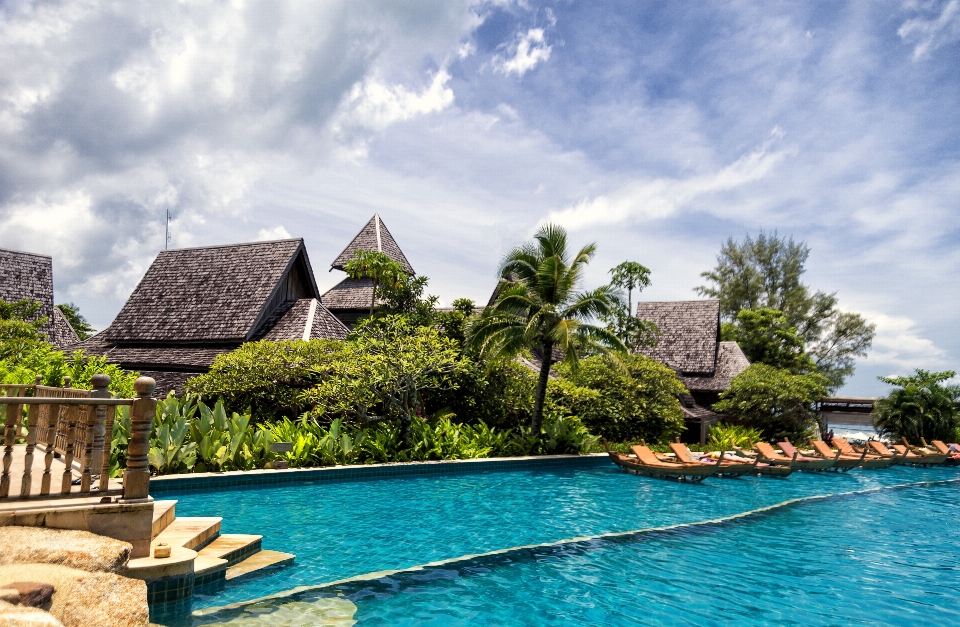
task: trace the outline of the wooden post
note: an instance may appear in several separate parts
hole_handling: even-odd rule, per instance
[[[100,491],[105,491],[109,489],[109,483],[111,468],[112,436],[117,407],[113,406],[105,407],[105,446],[103,447],[100,477]]]
[[[41,484],[40,495],[49,495],[51,484],[51,471],[54,452],[55,430],[56,422],[51,425],[52,421],[58,421],[59,413],[63,407],[59,405],[44,405],[43,407],[47,413],[47,424],[46,428],[43,432],[43,443],[45,448],[44,465],[44,471],[41,480]]]
[[[154,379],[147,377],[140,377],[133,383],[138,396],[131,405],[130,416],[131,430],[126,467],[123,480],[123,501],[147,499],[149,495],[149,466],[148,462],[149,436],[156,413],[156,401],[151,397],[156,385]]]
[[[9,495],[10,481],[10,469],[12,462],[12,454],[16,431],[19,431],[21,420],[21,405],[7,405],[6,409],[4,439],[5,446],[3,457],[3,466],[2,475],[0,475],[0,498],[5,498]]]
[[[73,478],[72,471],[78,428],[78,423],[80,420],[80,407],[76,405],[67,406],[67,423],[65,444],[64,451],[64,462],[65,466],[62,474],[61,489],[61,494],[69,494],[71,491]]]
[[[91,426],[84,461],[85,473],[92,475],[101,475],[105,435],[106,406],[97,406],[91,409]],[[108,388],[111,378],[103,374],[95,374],[92,379],[94,389],[90,398],[111,398]],[[82,487],[80,491],[87,491]],[[109,474],[109,465],[106,470]],[[88,486],[84,482],[82,486]]]
[[[24,470],[21,487],[21,498],[29,498],[32,488],[32,467],[37,434],[37,427],[40,405],[30,405],[28,411],[28,431],[26,441],[26,447],[24,463]]]

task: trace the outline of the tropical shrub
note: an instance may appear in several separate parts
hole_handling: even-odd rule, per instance
[[[719,422],[709,427],[709,438],[705,447],[710,450],[725,450],[729,448],[731,444],[735,447],[752,448],[753,443],[762,441],[762,434],[760,430],[740,425]]]
[[[109,390],[117,397],[130,398],[135,395],[133,384],[140,373],[125,371],[116,364],[108,362],[104,357],[87,355],[81,351],[76,351],[68,355],[44,341],[19,355],[17,359],[0,360],[0,379],[3,383],[26,384],[33,384],[37,375],[41,375],[41,384],[58,387],[63,385],[64,377],[71,376],[71,387],[82,389],[92,389],[92,378],[94,374],[105,374],[110,376]]]
[[[236,350],[216,357],[208,373],[190,379],[187,385],[188,391],[198,393],[207,403],[222,399],[227,409],[233,411],[243,411],[249,408],[255,420],[271,420],[286,415],[300,415],[308,406],[300,395],[318,381],[317,371],[323,366],[342,357],[342,341],[319,340],[263,341],[246,343]]]
[[[611,441],[644,440],[652,442],[673,440],[684,428],[683,416],[678,397],[687,391],[672,369],[641,355],[630,355],[622,358],[622,367],[598,356],[582,359],[577,370],[561,363],[556,369],[561,380],[549,382],[554,409],[564,409],[567,413],[578,416],[590,431]]]
[[[198,409],[194,397],[187,395],[180,400],[171,392],[166,399],[158,401],[156,415],[151,429],[148,461],[151,468],[158,474],[179,474],[193,471],[197,458],[197,442],[190,439],[190,424]]]
[[[721,400],[713,406],[714,410],[727,414],[726,422],[759,430],[765,440],[778,441],[788,438],[802,442],[810,433],[815,420],[811,408],[812,404],[827,394],[827,379],[818,373],[802,374],[792,374],[788,371],[763,364],[753,364],[732,379],[730,388],[721,394]]]
[[[877,400],[874,411],[874,425],[880,435],[897,439],[904,438],[917,443],[922,438],[929,440],[936,439],[953,441],[960,426],[960,386],[943,384],[956,375],[953,371],[933,372],[917,369],[914,375],[898,377],[879,377],[880,381],[897,387],[886,397]]]

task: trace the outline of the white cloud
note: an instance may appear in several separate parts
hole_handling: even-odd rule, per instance
[[[876,336],[871,349],[866,358],[862,360],[865,365],[877,366],[875,365],[891,366],[902,372],[908,372],[917,368],[932,369],[947,366],[947,354],[933,342],[924,337],[915,320],[905,316],[896,316],[873,312],[864,312],[864,317],[870,322],[876,325]]]
[[[266,241],[286,239],[290,239],[292,236],[283,225],[279,225],[269,228],[263,228],[258,231],[256,239],[258,241]]]
[[[508,75],[513,74],[520,77],[540,63],[549,60],[552,46],[547,45],[543,28],[533,28],[522,34],[511,48],[512,52],[512,57],[507,58],[498,54],[493,60],[493,65],[496,70]]]
[[[340,119],[334,122],[335,129],[353,125],[379,131],[398,121],[405,121],[417,116],[441,111],[454,102],[454,93],[446,84],[451,78],[446,69],[441,68],[434,75],[429,85],[419,93],[412,91],[401,84],[389,86],[378,80],[372,78],[354,86],[344,104]]]
[[[918,60],[928,55],[933,51],[943,46],[960,40],[960,0],[949,0],[944,3],[940,13],[932,17],[915,17],[904,22],[898,30],[898,34],[904,41],[915,42],[913,60]],[[907,6],[916,6],[916,3],[911,3]]]
[[[669,217],[698,197],[717,192],[731,190],[761,179],[768,175],[787,154],[782,151],[771,151],[769,144],[744,156],[718,171],[684,178],[661,178],[633,181],[614,191],[551,213],[547,220],[562,224],[574,230],[595,226],[615,224],[628,221],[639,222]],[[773,133],[778,138],[782,135],[778,128]]]

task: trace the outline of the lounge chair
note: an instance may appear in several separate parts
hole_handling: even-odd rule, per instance
[[[869,440],[866,444],[874,453],[882,457],[892,459],[892,465],[896,465],[902,462],[905,456],[898,451],[888,447],[883,442],[876,440]]]
[[[786,457],[795,459],[797,469],[804,471],[821,471],[831,469],[834,467],[837,458],[842,454],[838,451],[837,456],[832,459],[816,456],[811,456],[803,455],[789,440],[785,440],[777,445]]]
[[[788,464],[778,464],[764,460],[763,456],[755,451],[749,451],[734,445],[731,440],[731,445],[734,451],[746,458],[751,458],[759,461],[756,467],[756,472],[761,475],[782,478],[788,477],[794,470],[794,466],[792,462]],[[753,446],[752,441],[749,446]]]
[[[932,440],[931,443],[939,453],[947,455],[945,462],[945,464],[952,466],[960,465],[960,445],[952,444],[948,445],[939,440]]]
[[[903,463],[921,466],[931,466],[943,464],[950,455],[937,451],[911,446],[906,438],[902,438],[903,444],[894,445],[894,448],[904,455]]]
[[[719,452],[718,459],[706,458],[696,458],[685,444],[677,442],[670,444],[670,448],[676,456],[678,460],[703,464],[717,465],[716,475],[729,478],[742,476],[751,472],[756,471],[757,467],[761,460],[758,458],[754,460],[750,460],[744,459],[741,461],[733,459],[725,459],[723,450]]]
[[[642,475],[659,478],[674,479],[682,481],[698,482],[714,474],[717,470],[717,466],[713,464],[707,464],[677,461],[665,461],[658,458],[656,454],[645,445],[636,445],[631,448],[635,457],[611,451],[608,444],[603,442],[608,454],[616,465],[627,471]]]
[[[860,465],[867,452],[865,451],[859,455],[852,455],[846,454],[841,451],[839,456],[837,456],[837,451],[832,450],[823,440],[814,440],[810,438],[809,442],[819,456],[828,459],[834,459],[834,468],[841,470],[845,472]],[[837,441],[835,437],[833,441]]]
[[[897,461],[897,457],[885,457],[875,453],[870,453],[869,448],[864,447],[862,451],[856,451],[851,444],[841,437],[833,437],[832,443],[842,454],[849,456],[855,456],[862,453],[863,457],[861,462],[860,467],[870,469],[888,468]]]

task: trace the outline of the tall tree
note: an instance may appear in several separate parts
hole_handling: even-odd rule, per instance
[[[748,236],[740,243],[730,238],[722,245],[715,269],[700,274],[710,284],[695,288],[699,294],[720,300],[721,314],[726,321],[736,323],[737,316],[742,310],[774,309],[782,312],[789,326],[795,328],[805,344],[806,353],[813,359],[818,372],[827,377],[829,390],[837,390],[853,372],[855,358],[866,355],[875,335],[875,327],[858,314],[839,311],[836,295],[812,290],[801,279],[810,250],[806,243],[761,232],[755,239]]]
[[[767,308],[761,308],[756,310],[742,309],[737,315],[735,323],[722,323],[722,339],[726,341],[736,341],[752,364],[758,363],[788,370],[795,375],[815,370],[815,362],[805,353],[803,340],[799,335],[796,328],[790,326],[783,313],[778,310]]]
[[[530,349],[539,349],[542,359],[531,421],[532,434],[539,434],[550,369],[554,361],[554,348],[562,352],[564,362],[576,369],[579,356],[583,351],[617,354],[627,353],[626,346],[610,330],[590,323],[593,318],[608,314],[614,294],[613,287],[603,286],[591,291],[578,291],[584,269],[595,253],[596,244],[589,244],[571,256],[567,249],[567,233],[560,225],[546,224],[539,229],[532,242],[525,243],[508,252],[500,266],[501,285],[494,303],[485,309],[471,324],[468,331],[468,343],[481,354],[494,358],[508,358]]]
[[[89,338],[95,330],[80,312],[78,307],[74,303],[56,304],[56,308],[60,310],[81,341]]]
[[[612,276],[611,285],[622,289],[626,289],[628,294],[627,309],[630,314],[633,315],[632,304],[632,292],[635,288],[638,292],[650,285],[650,269],[637,262],[629,261],[625,261],[610,270]]]

